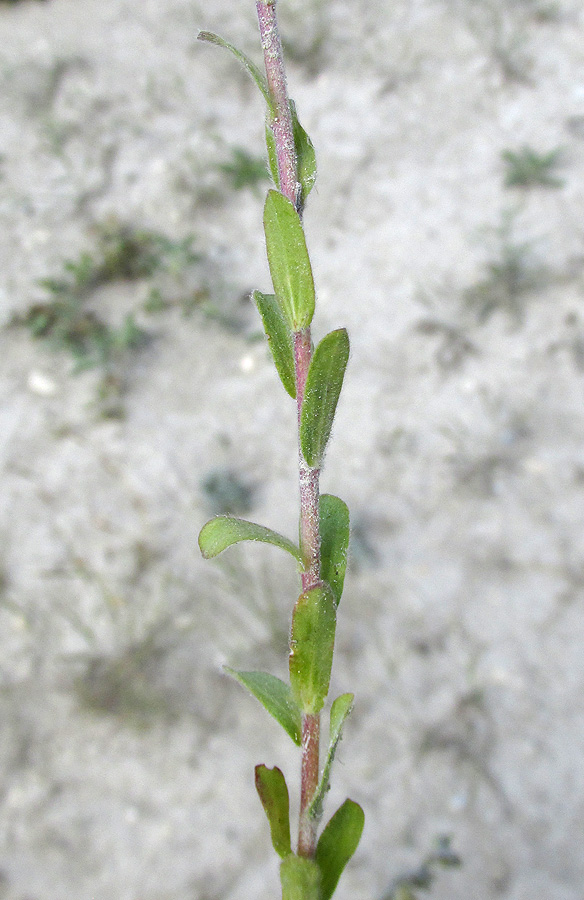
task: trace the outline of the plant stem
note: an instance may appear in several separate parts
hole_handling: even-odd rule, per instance
[[[320,727],[320,714],[311,715],[305,714],[303,718],[302,733],[301,798],[298,844],[298,855],[310,858],[314,856],[316,850],[318,821],[308,814],[310,804],[318,787],[319,777],[319,749]]]
[[[292,122],[283,55],[276,14],[276,0],[258,0],[256,5],[268,87],[275,109],[274,119],[270,122],[275,138],[280,188],[281,192],[296,205],[300,195],[297,174],[296,156]]]
[[[280,186],[281,192],[298,208],[300,193],[297,172],[297,161],[283,55],[276,14],[276,0],[259,0],[256,4],[268,86],[273,102],[275,113],[270,125],[274,134]],[[308,812],[318,785],[320,764],[320,715],[303,714],[302,730],[301,786],[298,849],[299,856],[311,858],[315,855],[318,822]],[[303,457],[299,441],[300,537],[300,547],[304,561],[304,570],[302,574],[302,590],[307,591],[320,581],[319,486],[319,469],[308,466]],[[310,327],[294,333],[294,348],[298,419],[299,426],[305,385],[312,352]]]
[[[318,583],[320,579],[319,493],[319,469],[310,467],[305,460],[298,440],[300,503],[300,547],[303,555],[304,569],[301,577],[303,591],[307,591]],[[301,414],[305,385],[312,351],[310,329],[308,328],[294,334],[294,346],[297,400],[298,426],[299,432]]]

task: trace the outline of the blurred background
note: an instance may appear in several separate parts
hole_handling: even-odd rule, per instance
[[[224,664],[285,674],[288,621],[297,590],[294,564],[273,548],[234,549],[212,563],[198,558],[197,531],[212,514],[234,511],[293,536],[297,527],[295,412],[274,371],[248,293],[270,287],[260,222],[266,188],[262,97],[228,53],[195,41],[199,28],[216,31],[261,62],[253,0],[0,0],[0,900],[267,900],[279,895],[278,868],[252,778],[255,763],[281,766],[297,796],[297,750],[253,699],[221,672]],[[321,486],[346,500],[353,516],[351,560],[339,622],[332,692],[355,691],[356,703],[335,763],[328,814],[348,795],[363,804],[367,823],[360,848],[338,888],[338,899],[390,900],[447,837],[463,863],[459,869],[432,867],[434,900],[582,900],[584,880],[584,224],[584,11],[579,0],[279,0],[291,95],[316,148],[320,175],[304,216],[319,298],[313,334],[347,326],[353,349]]]

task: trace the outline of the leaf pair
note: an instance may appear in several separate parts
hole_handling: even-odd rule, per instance
[[[293,204],[277,191],[270,191],[265,204],[264,221],[268,258],[275,294],[264,294],[256,290],[252,296],[258,307],[275,365],[283,385],[290,396],[295,398],[297,393],[296,383],[293,334],[309,326],[314,313],[315,297],[313,278],[301,222]],[[320,467],[330,435],[349,355],[349,338],[345,329],[338,329],[326,335],[317,346],[312,356],[306,382],[301,414],[300,437],[302,452],[308,464],[313,467]]]
[[[301,858],[293,854],[291,847],[289,809],[289,795],[284,775],[278,767],[271,769],[259,764],[255,771],[256,787],[269,822],[273,847],[283,860],[280,870],[282,889],[282,900],[330,900],[333,894],[343,870],[357,848],[364,826],[364,816],[361,806],[348,798],[331,818],[322,833],[318,842],[314,861]]]

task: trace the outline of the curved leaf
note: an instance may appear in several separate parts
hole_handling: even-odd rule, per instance
[[[226,666],[225,671],[233,677],[252,694],[284,729],[296,745],[300,746],[302,729],[301,712],[293,696],[290,686],[275,676],[268,673],[253,671],[239,671]]]
[[[328,693],[333,657],[336,621],[335,603],[331,588],[323,583],[302,594],[294,607],[291,630],[289,664],[291,688],[296,701],[305,714],[316,714],[322,709]]]
[[[270,190],[267,196],[264,209],[264,224],[268,261],[275,294],[278,296],[291,328],[295,331],[303,329],[309,325],[314,314],[315,302],[315,292],[312,271],[301,220],[293,204],[280,191]]]
[[[197,36],[197,40],[215,44],[226,49],[234,55],[237,60],[241,63],[251,76],[260,90],[267,104],[270,114],[274,115],[275,111],[266,80],[257,66],[241,51],[215,33],[207,31],[200,31]]]
[[[272,294],[267,295],[255,290],[252,295],[254,301],[258,307],[275,365],[283,385],[290,396],[296,399],[296,386],[293,341],[290,329],[276,296]]]
[[[298,562],[302,564],[302,556],[299,548],[291,540],[268,528],[248,521],[227,515],[221,515],[210,520],[203,527],[199,535],[199,547],[204,558],[213,558],[230,546],[241,541],[255,541],[272,544],[290,553]]]
[[[364,826],[364,814],[362,808],[352,800],[347,799],[328,822],[318,842],[315,859],[321,871],[321,900],[330,900],[343,870],[357,848]]]
[[[255,770],[255,784],[270,826],[272,843],[277,853],[283,858],[291,853],[290,821],[289,812],[289,794],[284,775],[278,767],[270,769],[263,765],[256,765]]]
[[[348,507],[340,498],[329,494],[322,494],[320,500],[321,574],[321,578],[331,586],[337,607],[341,598],[342,594],[347,563],[347,554],[350,536],[350,520]]]
[[[307,377],[301,414],[300,431],[300,439],[303,456],[310,467],[316,467],[320,465],[329,438],[349,356],[349,338],[345,329],[338,329],[326,335],[317,346],[312,357]]]

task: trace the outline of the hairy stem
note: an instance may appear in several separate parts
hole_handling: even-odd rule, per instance
[[[292,122],[281,42],[277,25],[276,0],[259,0],[256,4],[268,86],[275,111],[273,119],[269,124],[274,133],[280,188],[281,192],[298,208],[300,196]],[[300,545],[305,567],[302,576],[302,590],[306,591],[317,584],[320,578],[319,493],[319,469],[308,466],[299,448],[300,530]],[[320,715],[305,715],[303,716],[302,737],[301,786],[298,855],[310,858],[315,855],[318,824],[308,811],[318,785],[320,762]],[[294,347],[298,418],[299,424],[306,380],[312,352],[310,327],[294,334]]]
[[[292,118],[289,101],[283,55],[276,14],[276,0],[259,0],[256,4],[268,86],[276,114],[269,124],[274,132],[280,187],[281,192],[296,205],[300,196],[297,174],[297,165],[294,141]]]
[[[303,557],[304,569],[302,576],[302,590],[306,591],[315,586],[320,579],[319,494],[319,480],[320,470],[309,466],[304,459],[299,440],[299,477],[300,499],[300,545]],[[298,423],[299,430],[304,390],[311,354],[311,342],[310,329],[308,328],[294,334],[295,369],[296,373]]]

